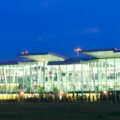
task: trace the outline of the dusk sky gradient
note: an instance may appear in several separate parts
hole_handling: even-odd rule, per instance
[[[74,55],[74,49],[78,47],[85,49],[113,48],[120,48],[120,0],[0,0],[0,60],[12,60],[17,58],[17,54],[23,51],[28,50],[28,52],[51,52],[60,54],[65,56],[70,57]]]

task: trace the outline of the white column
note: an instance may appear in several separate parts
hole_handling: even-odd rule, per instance
[[[43,92],[45,92],[45,60],[43,63]]]
[[[34,92],[34,90],[33,79],[32,68],[30,64],[30,93],[33,92]]]
[[[25,67],[23,65],[23,84],[22,87],[24,91],[24,86],[25,74]]]
[[[114,57],[114,78],[115,76],[114,81],[114,87],[115,99],[115,103],[116,101],[116,61]]]
[[[5,88],[6,92],[5,90],[6,94],[8,92],[7,83],[6,74],[4,66],[3,67],[3,75],[5,84]]]
[[[83,95],[83,64],[81,64],[81,81],[82,93]]]
[[[94,76],[93,65],[92,64],[94,63],[91,63],[91,65],[92,77],[94,88],[95,94],[96,92],[96,88]]]
[[[64,87],[62,75],[62,71],[60,66],[59,64],[60,76],[62,84],[62,91],[64,91]]]
[[[68,75],[67,70],[67,66],[66,64],[66,94],[68,92],[67,87],[67,82],[68,76],[67,78]]]
[[[37,92],[38,92],[39,80],[39,68],[38,70],[39,65],[37,61]]]

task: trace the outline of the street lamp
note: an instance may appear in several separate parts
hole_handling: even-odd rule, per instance
[[[77,52],[77,56],[79,56],[79,52],[83,51],[79,48],[77,48],[76,47],[75,52]]]

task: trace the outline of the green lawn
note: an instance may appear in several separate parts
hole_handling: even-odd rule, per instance
[[[39,103],[0,103],[0,120],[8,119],[9,120],[30,120],[40,120],[38,119],[45,120],[115,120],[113,119],[118,120],[120,119],[120,103],[67,103],[43,103],[45,104]]]

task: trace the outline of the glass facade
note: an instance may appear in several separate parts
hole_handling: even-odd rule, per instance
[[[27,93],[53,92],[62,91],[63,91],[67,93],[72,92],[93,92],[98,93],[104,91],[120,91],[120,58],[99,58],[101,59],[97,59],[85,61],[81,61],[78,63],[74,63],[68,64],[70,63],[62,64],[56,64],[50,65],[47,63],[50,61],[44,61],[24,62],[19,62],[18,64],[4,65],[0,65],[0,93],[17,93],[23,90]]]

